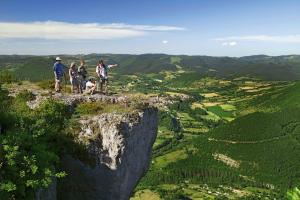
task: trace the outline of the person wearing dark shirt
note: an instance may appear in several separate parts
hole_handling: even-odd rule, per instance
[[[79,83],[82,91],[83,90],[84,90],[86,86],[87,70],[86,72],[85,64],[84,60],[81,60],[80,63],[81,63],[79,67],[78,66]]]

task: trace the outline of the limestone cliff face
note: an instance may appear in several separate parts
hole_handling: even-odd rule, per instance
[[[87,153],[94,164],[87,163],[76,158],[70,155],[64,155],[61,161],[62,169],[67,172],[68,176],[57,183],[57,198],[67,200],[85,199],[86,200],[127,200],[140,179],[145,174],[148,169],[151,158],[151,154],[152,146],[155,140],[157,132],[157,110],[154,108],[147,108],[142,111],[131,114],[103,114],[85,119],[80,121],[80,128],[78,140],[85,144]]]

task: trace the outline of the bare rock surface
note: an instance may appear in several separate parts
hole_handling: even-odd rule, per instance
[[[48,99],[52,99],[56,100],[61,101],[71,106],[74,106],[80,103],[87,102],[97,102],[97,101],[113,103],[126,103],[129,99],[125,96],[121,96],[113,95],[109,96],[102,94],[87,95],[85,94],[61,94],[63,93],[48,94],[48,95],[35,92],[32,93],[35,95],[35,99],[31,101],[27,102],[27,104],[31,109],[35,109],[37,107],[43,102]]]
[[[92,117],[80,121],[81,127],[78,138],[81,141],[87,146],[87,150],[94,164],[88,164],[70,155],[65,155],[62,159],[62,169],[67,172],[68,176],[58,183],[58,199],[73,200],[79,199],[94,200],[98,199],[105,200],[125,200],[129,199],[132,192],[140,179],[147,171],[150,163],[151,157],[152,146],[155,140],[157,132],[157,110],[154,108],[148,108],[139,112],[131,114],[118,114],[110,113]]]

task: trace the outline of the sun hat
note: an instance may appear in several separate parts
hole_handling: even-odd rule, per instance
[[[56,61],[61,61],[62,59],[60,57],[56,57]]]

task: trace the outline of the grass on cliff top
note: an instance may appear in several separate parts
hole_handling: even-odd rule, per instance
[[[129,107],[122,104],[115,104],[103,102],[86,102],[80,104],[76,107],[75,112],[80,115],[93,115],[105,113],[113,113],[111,112],[120,113],[127,113],[132,112],[136,109],[133,107]]]
[[[160,195],[148,189],[145,190],[143,190],[136,192],[138,193],[135,193],[134,197],[131,198],[131,200],[146,200],[144,199],[151,200],[161,200],[160,196],[158,196]]]

